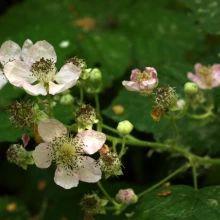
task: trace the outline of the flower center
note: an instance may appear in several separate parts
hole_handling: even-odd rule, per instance
[[[60,163],[64,164],[69,167],[71,168],[73,164],[74,157],[76,157],[76,149],[72,144],[68,143],[64,143],[60,148],[58,152],[57,150],[56,156],[58,165]]]
[[[148,72],[144,71],[141,73],[137,73],[136,78],[135,76],[135,81],[138,83],[142,83],[140,82],[146,81],[152,78],[152,72]]]
[[[213,80],[212,77],[212,70],[210,66],[206,67],[208,66],[204,66],[200,68],[199,68],[198,72],[203,79],[203,80],[206,84],[206,85],[210,86]]]
[[[35,77],[37,77],[40,82],[44,84],[48,84],[50,81],[54,81],[54,78],[56,71],[55,63],[52,60],[48,59],[41,58],[40,61],[36,61],[36,62],[32,64],[31,71]]]

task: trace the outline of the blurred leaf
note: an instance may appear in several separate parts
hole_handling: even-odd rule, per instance
[[[193,220],[197,219],[204,220],[210,219],[214,220],[218,220],[220,217],[220,210],[219,212],[220,204],[220,186],[207,187],[196,191],[192,188],[188,186],[182,185],[177,185],[173,186],[160,188],[152,191],[141,198],[134,209],[134,215],[131,219],[143,220],[147,219],[156,220],[161,220],[168,219],[166,220],[177,219],[182,219]],[[158,194],[167,191],[171,189],[171,195],[165,196],[158,196]]]

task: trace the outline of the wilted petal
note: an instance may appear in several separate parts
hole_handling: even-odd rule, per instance
[[[71,170],[67,170],[64,168],[60,166],[58,166],[55,172],[54,180],[56,184],[66,189],[71,189],[69,188],[76,187],[78,185],[79,181],[79,176],[75,172]]]
[[[72,82],[72,86],[76,84],[76,82],[80,76],[80,75],[82,71],[82,70],[73,64],[72,63],[68,63],[66,64],[65,64],[55,76],[55,81],[60,84],[67,84],[71,82]]]
[[[106,140],[106,136],[103,133],[92,130],[85,130],[87,131],[82,131],[77,134],[76,137],[78,137],[84,144],[83,148],[84,152],[88,154],[92,154],[96,152],[102,147]]]
[[[32,63],[36,63],[35,62],[40,60],[41,58],[53,60],[55,63],[57,59],[56,54],[56,53],[53,46],[46,41],[44,39],[43,41],[39,41],[34,44],[28,51],[28,61]]]
[[[55,119],[47,119],[40,122],[38,126],[38,131],[40,135],[45,142],[50,142],[52,141],[54,137],[58,137],[63,135],[67,135],[67,129],[62,123]]]
[[[40,143],[35,149],[32,154],[33,156],[34,161],[37,167],[42,168],[48,168],[51,164],[53,158],[52,157],[53,150],[50,144],[48,143]]]
[[[7,81],[7,80],[3,72],[0,70],[0,89],[1,89],[6,85]]]
[[[35,85],[32,85],[27,82],[23,82],[22,86],[27,93],[34,96],[41,95],[45,95],[43,96],[47,95],[47,91],[46,91],[44,86],[43,83],[39,83]]]
[[[11,84],[18,87],[21,87],[24,82],[32,83],[36,81],[37,79],[30,71],[28,65],[22,61],[18,60],[14,60],[16,61],[8,62],[4,67],[4,71],[5,75]]]
[[[28,56],[29,49],[33,46],[33,42],[31,40],[27,39],[24,43],[22,48],[21,55],[22,59],[27,63],[29,63],[28,58],[29,54]]]
[[[80,181],[89,182],[91,183],[99,181],[101,179],[102,173],[96,161],[90,157],[86,156],[80,156],[82,157],[78,157],[79,163],[79,168],[78,172]]]
[[[14,60],[19,60],[20,58],[21,49],[19,45],[16,43],[10,40],[5,42],[4,42],[1,47],[0,50],[0,62],[3,66],[4,65],[8,62]]]

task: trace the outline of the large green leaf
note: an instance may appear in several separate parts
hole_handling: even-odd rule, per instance
[[[139,220],[143,220],[147,219],[154,220],[171,220],[176,219],[193,220],[197,219],[201,220],[205,220],[209,219],[216,220],[220,219],[220,186],[207,187],[196,191],[192,188],[188,186],[182,185],[175,185],[167,188],[163,187],[152,191],[144,196],[139,200],[137,205],[134,209],[134,216],[130,219]],[[158,196],[159,193],[169,191],[167,190],[171,190],[172,194],[164,197],[162,196]]]

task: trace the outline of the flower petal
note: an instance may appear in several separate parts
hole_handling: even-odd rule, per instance
[[[54,95],[62,92],[71,87],[72,86],[70,86],[67,84],[56,84],[52,82],[49,82],[49,94],[50,94]]]
[[[76,84],[76,82],[79,78],[82,71],[82,70],[73,64],[71,63],[66,63],[55,76],[55,81],[59,84],[69,84],[71,81],[72,85],[72,86]]]
[[[76,137],[78,137],[84,144],[83,148],[84,152],[88,154],[92,154],[96,152],[102,147],[106,140],[106,136],[103,133],[92,130],[85,130],[87,131],[82,131],[77,134]]]
[[[36,63],[35,62],[40,60],[41,58],[53,60],[55,63],[57,59],[56,53],[53,46],[46,41],[44,39],[43,41],[39,41],[34,44],[28,51],[27,56],[28,61],[32,63]]]
[[[66,189],[71,189],[69,188],[76,187],[78,185],[79,181],[79,176],[75,172],[71,170],[67,170],[61,166],[58,166],[55,172],[54,180],[56,184]]]
[[[20,56],[21,50],[20,46],[16,43],[10,40],[5,42],[4,42],[1,47],[0,50],[0,62],[3,66],[4,65],[8,62],[14,60],[20,60]]]
[[[134,71],[133,69],[130,77],[130,80],[133,81],[135,80],[137,74],[141,73],[141,70],[139,69],[134,69]]]
[[[53,150],[50,144],[51,143],[40,143],[35,149],[32,154],[33,156],[34,161],[37,167],[42,168],[48,168],[51,164],[53,158],[52,157]]]
[[[7,82],[7,80],[3,72],[0,70],[0,89],[2,89],[5,85]]]
[[[32,83],[36,81],[37,79],[29,70],[29,68],[27,64],[22,61],[18,60],[13,60],[15,61],[9,62],[4,66],[4,70],[5,75],[11,84],[18,87],[22,87],[22,85],[25,81],[31,84]]]
[[[33,46],[33,42],[31,40],[27,39],[24,43],[22,48],[21,55],[21,56],[24,62],[25,61],[27,63],[29,63],[28,58],[28,53],[29,49]]]
[[[47,95],[47,92],[44,87],[43,83],[39,83],[35,85],[32,85],[27,82],[24,82],[22,85],[22,86],[27,93],[34,96],[41,95],[45,95],[43,96]]]
[[[190,80],[198,85],[199,88],[204,89],[208,89],[208,86],[207,85],[203,83],[204,82],[200,80],[202,79],[200,79],[198,74],[194,74],[190,72],[187,74],[187,75]]]
[[[58,137],[63,135],[67,135],[68,134],[67,129],[62,123],[55,119],[47,119],[40,122],[38,126],[38,131],[40,135],[45,142],[50,142],[52,141],[54,137]]]
[[[137,83],[132,81],[123,81],[122,83],[128,91],[139,91],[139,87]]]
[[[82,157],[78,157],[79,161],[79,168],[78,172],[80,181],[86,182],[90,182],[91,183],[99,181],[101,179],[102,173],[99,166],[98,166],[96,161],[90,157],[86,156],[80,156]]]

